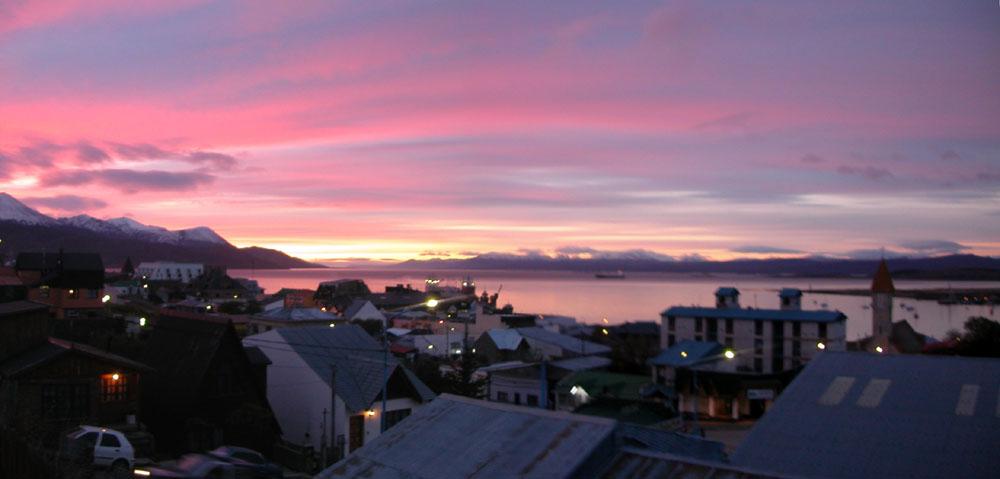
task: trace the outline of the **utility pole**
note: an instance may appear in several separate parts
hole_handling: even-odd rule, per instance
[[[321,442],[320,446],[321,450],[321,460],[322,468],[325,468],[327,465],[327,441],[326,422],[326,418],[327,410],[325,407],[322,413],[321,434]]]
[[[388,370],[388,352],[389,348],[388,343],[388,334],[387,330],[388,322],[388,318],[386,317],[383,322],[383,330],[382,334],[383,338],[383,376],[382,399],[382,405],[380,417],[380,432],[384,432],[386,428],[387,396]]]
[[[336,366],[331,363],[331,376],[330,380],[331,402],[331,416],[329,438],[329,443],[334,450],[333,454],[332,454],[334,461],[339,460],[339,451],[335,449],[336,445]],[[326,435],[324,435],[324,442],[326,442]],[[324,468],[327,465],[324,459]]]

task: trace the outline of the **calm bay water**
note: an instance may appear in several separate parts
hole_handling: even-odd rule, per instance
[[[629,274],[627,278],[618,280],[597,279],[587,273],[544,271],[475,271],[471,273],[479,292],[486,290],[491,294],[501,288],[499,304],[511,303],[518,312],[558,314],[576,317],[580,322],[597,322],[606,317],[611,324],[640,320],[659,320],[660,311],[674,305],[714,305],[714,290],[720,286],[736,286],[741,292],[741,305],[763,308],[778,308],[777,290],[783,287],[796,287],[804,290],[803,309],[838,309],[848,316],[848,339],[855,339],[871,334],[871,311],[864,308],[871,302],[869,297],[809,293],[809,289],[857,289],[870,287],[870,279],[812,278],[782,278],[728,275],[709,276],[645,273]],[[255,278],[266,291],[272,293],[283,287],[315,289],[319,282],[346,278],[363,279],[372,291],[383,291],[387,285],[410,284],[415,288],[423,289],[424,280],[431,276],[440,278],[443,284],[457,286],[465,275],[461,272],[443,271],[348,269],[300,269],[296,270],[231,270],[231,276]],[[952,329],[962,330],[964,322],[969,316],[984,316],[996,320],[1000,317],[1000,308],[974,305],[941,305],[934,301],[919,301],[898,297],[894,304],[894,320],[906,319],[919,332],[939,338]],[[958,282],[897,280],[896,289],[941,288],[951,286],[955,288],[999,288],[1000,282]]]

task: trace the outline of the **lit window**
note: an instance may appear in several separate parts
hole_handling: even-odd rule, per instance
[[[128,390],[127,379],[127,375],[116,373],[106,374],[101,376],[101,402],[116,402],[126,400]]]

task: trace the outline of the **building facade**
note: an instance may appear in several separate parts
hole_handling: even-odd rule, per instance
[[[702,307],[672,307],[661,313],[661,348],[666,349],[683,340],[716,342],[735,352],[736,371],[763,374],[775,373],[799,367],[823,350],[842,351],[846,349],[846,316],[838,311],[808,311],[800,309],[801,291],[784,288],[781,293],[782,309],[742,308],[739,304],[739,291],[735,288],[718,288],[716,308]]]
[[[203,274],[205,270],[204,264],[198,263],[162,262],[142,262],[136,269],[136,274],[144,279],[154,281],[178,281],[182,283],[187,283]]]

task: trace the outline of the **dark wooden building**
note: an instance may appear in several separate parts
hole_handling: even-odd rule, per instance
[[[15,266],[16,273],[27,288],[28,299],[50,305],[51,312],[57,319],[99,316],[103,310],[104,265],[100,255],[95,253],[65,253],[61,251],[57,253],[19,253],[16,259]]]
[[[0,424],[19,430],[51,445],[65,429],[82,424],[114,426],[127,423],[139,415],[139,388],[141,377],[149,368],[132,360],[83,344],[47,337],[48,306],[25,301],[0,304],[0,374]]]
[[[143,360],[155,369],[156,373],[143,383],[143,420],[154,434],[160,448],[176,452],[203,451],[225,443],[249,447],[267,453],[281,433],[266,396],[257,379],[254,366],[250,361],[231,322],[222,318],[207,315],[179,314],[163,309],[148,341]]]

